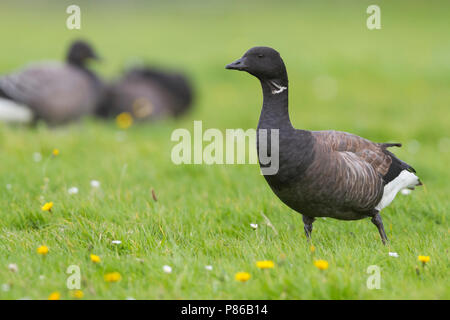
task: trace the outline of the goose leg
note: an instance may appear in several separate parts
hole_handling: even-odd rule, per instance
[[[384,228],[381,216],[378,211],[377,211],[371,220],[372,222],[377,228],[380,234],[383,244],[386,245],[387,240],[388,241]]]
[[[315,218],[313,218],[303,215],[304,228],[306,236],[308,241],[311,239],[311,235],[313,227],[312,223],[315,221]]]

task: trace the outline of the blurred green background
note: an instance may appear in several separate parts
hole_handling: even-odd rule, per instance
[[[140,1],[4,1],[0,2],[0,74],[9,73],[32,61],[62,59],[72,39],[82,38],[91,42],[104,61],[91,67],[106,80],[116,77],[127,65],[141,61],[185,72],[192,78],[196,94],[193,111],[181,120],[137,125],[122,133],[114,123],[88,119],[78,124],[50,129],[43,125],[33,128],[0,124],[0,283],[11,284],[11,290],[0,292],[0,297],[14,299],[24,297],[41,299],[57,290],[66,298],[71,297],[65,286],[67,264],[81,264],[86,298],[347,298],[449,298],[448,273],[448,210],[450,146],[450,50],[449,1],[188,1],[158,2]],[[378,142],[403,142],[403,148],[394,150],[398,156],[415,167],[425,186],[408,197],[400,195],[383,215],[393,247],[382,247],[375,228],[369,221],[343,222],[328,219],[315,224],[316,255],[331,262],[327,276],[314,270],[300,217],[281,204],[270,191],[255,165],[229,166],[174,166],[170,160],[172,130],[182,127],[192,129],[192,120],[203,120],[203,128],[256,128],[262,101],[260,84],[249,75],[224,70],[224,66],[255,45],[271,46],[280,52],[287,66],[290,83],[290,116],[295,127],[312,130],[332,129],[350,132]],[[365,269],[371,264],[379,264],[384,269],[383,290],[367,290]],[[366,9],[371,3],[381,6],[381,30],[368,30]],[[81,8],[81,30],[68,30],[66,7],[77,3]],[[254,261],[263,259],[275,260],[277,267],[272,272],[256,276]],[[123,280],[113,288],[103,282],[102,274],[116,270],[121,272]],[[418,254],[431,255],[431,264],[419,276],[416,271]],[[252,271],[253,279],[243,286],[233,280],[234,271]],[[44,201],[55,201],[55,210],[52,216],[39,211]],[[50,247],[50,254],[44,261],[35,251],[43,242]],[[102,256],[102,266],[93,266],[87,257],[93,252]],[[102,191],[89,190],[90,179],[101,180]],[[80,187],[80,194],[74,197],[67,196],[67,188],[74,185]],[[163,264],[174,266],[174,275],[160,275]],[[11,274],[6,265],[20,262],[19,273]],[[42,153],[44,160],[36,164],[32,159],[34,152]],[[160,201],[152,202],[149,191],[156,189]],[[122,248],[111,246],[110,241],[118,238],[123,241]],[[61,153],[56,159],[46,157],[57,147]],[[261,227],[255,234],[249,227],[249,223],[259,223]],[[214,272],[205,276],[205,264],[214,265]],[[268,216],[277,232],[266,224],[261,212]],[[399,252],[400,259],[387,257],[388,250]]]

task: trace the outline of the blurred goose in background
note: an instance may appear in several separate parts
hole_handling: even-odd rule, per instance
[[[350,133],[335,131],[312,131],[295,129],[290,122],[288,107],[288,78],[285,64],[277,51],[268,47],[254,47],[246,52],[243,57],[226,66],[227,69],[245,71],[259,79],[263,93],[263,104],[257,130],[278,130],[279,138],[277,147],[279,154],[278,171],[274,174],[265,174],[264,177],[273,191],[285,204],[303,215],[304,228],[307,238],[311,237],[313,223],[317,217],[329,217],[342,220],[354,220],[369,218],[377,228],[383,242],[386,243],[387,239],[381,217],[380,211],[391,203],[399,191],[406,188],[412,189],[421,183],[412,167],[395,156],[387,148],[402,145],[397,143],[376,143]],[[260,159],[260,166],[264,167],[263,163]],[[272,136],[267,143],[271,144]],[[268,150],[272,149],[269,145]]]
[[[114,117],[122,113],[129,113],[137,120],[154,120],[172,117],[177,117],[185,113],[191,107],[193,96],[193,91],[190,82],[186,76],[180,73],[165,71],[159,69],[147,67],[135,67],[126,71],[122,77],[109,85],[105,92],[105,97],[101,105],[97,111],[97,115],[101,117]]]
[[[0,98],[9,100],[0,104],[0,120],[20,122],[25,122],[32,119],[37,120],[43,120],[49,124],[60,124],[79,119],[83,115],[94,113],[100,101],[103,91],[102,83],[96,75],[87,68],[87,62],[92,59],[98,60],[97,55],[88,43],[81,41],[75,41],[70,46],[65,63],[51,62],[45,62],[33,64],[15,73],[0,77]]]

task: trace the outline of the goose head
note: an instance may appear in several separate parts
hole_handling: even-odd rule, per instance
[[[67,62],[74,65],[80,66],[84,66],[88,60],[92,59],[93,60],[100,60],[92,47],[86,41],[77,40],[72,43],[68,51],[67,58]]]
[[[241,58],[227,65],[226,69],[245,71],[262,81],[269,82],[276,80],[284,85],[287,85],[287,74],[285,65],[279,53],[275,50],[269,47],[253,47],[246,52]]]

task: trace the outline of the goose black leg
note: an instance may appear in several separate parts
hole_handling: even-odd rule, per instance
[[[380,234],[383,244],[386,245],[387,240],[388,241],[384,228],[381,216],[377,210],[376,213],[373,215],[371,220],[374,225],[376,226]]]
[[[312,223],[315,221],[315,218],[313,218],[303,215],[304,228],[306,236],[308,241],[311,239],[311,235],[313,227]]]

